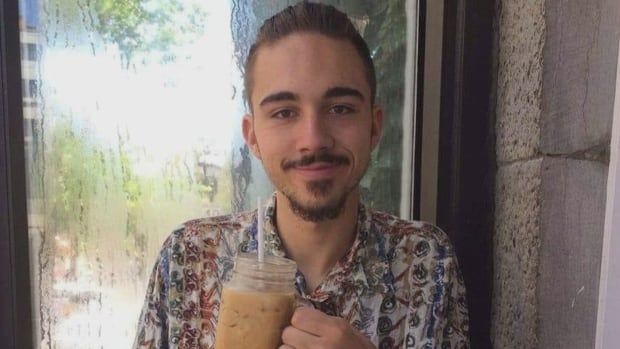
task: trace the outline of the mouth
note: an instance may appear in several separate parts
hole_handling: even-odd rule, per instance
[[[292,169],[303,177],[309,180],[316,180],[325,179],[333,176],[338,170],[342,165],[337,163],[329,162],[316,162],[309,165],[296,166]]]
[[[295,160],[286,161],[282,163],[282,168],[284,171],[291,170],[298,174],[303,178],[309,181],[323,180],[328,179],[336,174],[337,171],[343,166],[347,166],[350,162],[348,158],[342,155],[336,154],[332,154],[325,152],[320,152],[304,156],[299,159]]]

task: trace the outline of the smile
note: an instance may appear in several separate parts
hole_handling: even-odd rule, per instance
[[[309,180],[314,180],[325,179],[333,176],[338,170],[341,164],[333,163],[325,163],[317,162],[312,164],[303,166],[296,166],[292,169],[297,173]]]

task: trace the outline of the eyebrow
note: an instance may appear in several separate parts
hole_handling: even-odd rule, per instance
[[[259,105],[260,106],[270,103],[282,101],[294,101],[299,99],[298,95],[295,94],[291,92],[285,91],[281,91],[269,95],[262,99],[262,100]]]
[[[355,97],[361,100],[362,101],[366,100],[365,99],[363,95],[359,90],[352,88],[348,87],[344,87],[338,86],[339,87],[334,87],[330,88],[325,92],[324,97],[325,98],[343,97],[350,96]]]
[[[329,88],[324,94],[323,98],[330,98],[352,96],[364,101],[365,99],[362,93],[358,90],[353,88],[347,87],[338,86]],[[266,104],[283,101],[295,101],[300,99],[298,95],[288,91],[280,91],[269,95],[262,99],[258,106],[263,106]]]

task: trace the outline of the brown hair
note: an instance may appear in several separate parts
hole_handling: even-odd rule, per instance
[[[251,109],[252,71],[259,48],[265,44],[273,43],[293,33],[303,32],[318,33],[334,39],[342,39],[350,42],[355,48],[363,62],[366,78],[371,90],[371,105],[374,105],[376,90],[376,77],[375,68],[367,45],[346,14],[329,5],[302,1],[293,6],[289,6],[265,21],[260,28],[255,42],[250,49],[245,64],[244,84],[247,101]]]

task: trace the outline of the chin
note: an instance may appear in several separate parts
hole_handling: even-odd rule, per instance
[[[335,190],[332,185],[313,183],[315,184],[309,184],[304,188],[302,193],[295,191],[283,190],[281,191],[288,200],[291,210],[299,217],[306,221],[317,222],[334,219],[338,218],[344,209],[348,197],[351,192],[350,190]]]
[[[346,200],[327,202],[307,204],[303,204],[294,199],[289,198],[289,205],[291,209],[297,216],[306,221],[313,222],[320,222],[328,220],[332,220],[338,218],[341,214],[345,205]]]

